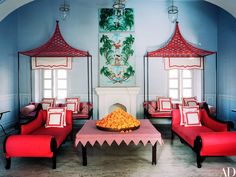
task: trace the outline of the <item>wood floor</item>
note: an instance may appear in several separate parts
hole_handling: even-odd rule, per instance
[[[119,146],[113,143],[111,147],[106,144],[104,144],[101,148],[97,143],[94,148],[88,148],[88,166],[82,166],[81,149],[74,148],[72,141],[67,141],[60,150],[57,160],[57,169],[51,169],[51,162],[49,159],[41,158],[16,158],[12,159],[12,165],[10,170],[5,170],[4,165],[4,160],[1,146],[0,151],[1,155],[0,162],[0,176],[3,177],[88,177],[157,177],[223,177],[223,168],[230,167],[236,168],[236,157],[216,157],[206,158],[202,165],[202,169],[196,168],[195,155],[190,148],[180,142],[177,137],[176,137],[172,146],[170,142],[170,126],[156,126],[158,130],[162,133],[165,145],[157,147],[157,165],[151,165],[151,145],[149,144],[144,147],[141,143],[137,146],[132,144],[128,146],[122,144]],[[3,140],[1,136],[1,145]]]

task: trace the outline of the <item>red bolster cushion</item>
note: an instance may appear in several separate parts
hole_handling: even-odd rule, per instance
[[[15,157],[51,157],[53,156],[53,152],[51,150],[51,143],[53,136],[47,135],[13,135],[9,137],[8,138],[6,142],[6,158]]]
[[[202,138],[202,146],[201,153],[199,153],[203,156],[235,156],[236,154],[236,132],[210,132],[208,133],[200,133],[200,137]]]

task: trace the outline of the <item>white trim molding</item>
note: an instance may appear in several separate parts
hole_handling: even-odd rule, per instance
[[[98,87],[95,89],[98,96],[98,105],[99,115],[99,119],[101,119],[106,115],[109,113],[110,107],[117,103],[124,106],[126,108],[127,112],[136,117],[137,110],[136,112],[137,106],[137,96],[140,89],[139,87],[112,87]]]

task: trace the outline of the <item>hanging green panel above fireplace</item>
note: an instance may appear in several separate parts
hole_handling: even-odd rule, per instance
[[[99,30],[100,32],[104,32],[123,31],[134,31],[134,14],[133,9],[129,8],[125,8],[124,15],[119,16],[115,15],[114,16],[114,12],[112,8],[101,8],[99,12]]]

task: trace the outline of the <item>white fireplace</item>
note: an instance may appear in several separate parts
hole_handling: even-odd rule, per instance
[[[127,111],[127,112],[135,117],[136,117],[137,97],[137,95],[140,89],[139,87],[98,87],[95,89],[98,96],[99,104],[98,103],[99,113],[99,119],[101,119],[116,107],[116,106],[121,108]]]

